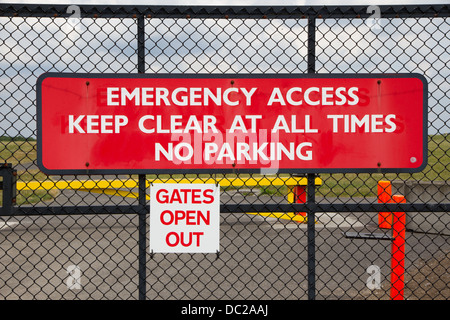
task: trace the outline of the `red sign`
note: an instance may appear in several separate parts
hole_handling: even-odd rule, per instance
[[[150,251],[156,252],[173,253],[217,253],[220,249],[220,187],[214,184],[203,184],[199,185],[187,184],[161,184],[155,183],[150,189],[150,228]]]
[[[240,75],[190,75],[74,74],[57,74],[47,73],[38,78],[38,162],[42,171],[49,173],[160,173],[183,172],[258,172],[265,169],[277,172],[414,172],[422,170],[426,164],[427,82],[421,75],[266,75],[262,76]]]

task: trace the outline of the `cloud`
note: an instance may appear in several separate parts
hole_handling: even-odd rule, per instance
[[[74,25],[66,18],[16,18],[0,17],[0,115],[0,128],[10,135],[34,136],[35,132],[35,122],[30,120],[35,118],[35,86],[37,77],[44,72],[99,72],[132,73],[137,72],[137,54],[136,23],[134,19],[81,19],[79,24]],[[305,73],[307,69],[307,29],[306,20],[284,19],[190,19],[161,19],[154,18],[145,20],[146,73]],[[430,121],[446,121],[450,118],[448,109],[449,71],[445,64],[450,58],[447,49],[450,41],[439,26],[448,26],[447,20],[435,17],[432,24],[429,18],[417,19],[383,19],[379,20],[381,29],[371,29],[363,19],[320,19],[317,23],[316,67],[319,73],[417,72],[425,75],[429,81],[430,97]],[[442,125],[440,130],[449,130],[448,126]]]

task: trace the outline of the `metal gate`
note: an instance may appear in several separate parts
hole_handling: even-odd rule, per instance
[[[211,299],[254,299],[287,300],[312,299],[449,299],[449,245],[450,117],[449,108],[449,5],[353,7],[184,7],[21,5],[0,4],[0,140],[2,202],[0,222],[0,298],[5,299]],[[340,173],[308,174],[302,177],[285,174],[198,174],[46,176],[36,166],[36,79],[45,72],[96,73],[256,74],[347,73],[420,73],[428,80],[428,165],[422,173]],[[221,251],[216,254],[150,254],[148,248],[149,184],[156,179],[172,183],[214,180],[221,185]],[[381,227],[380,212],[406,212],[403,229]],[[381,203],[379,181],[388,181],[393,194],[403,195],[407,203]],[[396,239],[405,239],[404,273],[396,275]],[[307,212],[307,222],[299,221],[297,212]],[[296,201],[304,191],[307,202]]]

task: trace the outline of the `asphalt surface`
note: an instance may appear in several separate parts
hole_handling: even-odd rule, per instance
[[[124,215],[20,216],[0,219],[0,299],[138,299],[138,218],[134,213]],[[146,235],[146,297],[151,300],[164,299],[264,299],[287,300],[307,299],[308,277],[307,225],[293,221],[243,213],[221,213],[220,253],[216,254],[150,254],[148,248],[148,231]],[[390,231],[377,228],[377,213],[316,213],[315,252],[315,282],[317,299],[389,299],[391,255],[391,241],[345,238],[344,232],[372,232],[390,235]],[[427,261],[448,251],[450,247],[448,236],[406,232],[406,270],[416,270],[419,261]],[[116,204],[135,203],[136,199],[109,196],[70,190],[65,190],[52,201],[43,205],[57,205]],[[245,202],[253,203],[285,200],[278,197],[269,198],[250,194],[229,193],[222,195],[222,201]],[[367,283],[369,276],[367,268],[372,265],[379,267],[381,284],[380,289],[369,289]],[[79,288],[74,287],[76,277],[80,279]]]

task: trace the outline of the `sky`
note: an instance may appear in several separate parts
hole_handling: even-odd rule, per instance
[[[84,18],[75,28],[68,19],[36,18],[0,18],[0,134],[30,136],[35,135],[35,91],[36,77],[46,71],[65,72],[136,72],[136,25],[133,19],[97,19]],[[157,19],[146,20],[146,72],[200,73],[211,72],[277,73],[302,72],[308,67],[304,58],[307,54],[305,43],[307,36],[305,21],[296,22],[292,19],[254,22],[237,20],[226,24],[212,19],[188,21],[168,19],[163,23]],[[380,18],[382,29],[372,29],[364,19],[342,19],[338,24],[334,19],[324,20],[318,25],[317,34],[318,45],[316,67],[318,73],[337,72],[416,72],[430,78],[429,120],[432,124],[430,133],[449,132],[450,112],[447,108],[450,72],[447,65],[450,58],[449,52],[448,25],[439,17],[431,24],[428,19],[392,20]],[[206,4],[219,3],[225,5],[316,4],[320,2],[286,0],[282,1],[266,0],[241,2],[233,0],[221,1],[207,0],[194,2]],[[14,3],[80,4],[93,3],[85,0],[67,1],[15,0]],[[120,0],[120,4],[149,4],[162,5],[162,0]],[[321,1],[321,3],[370,5],[371,1],[338,0]],[[164,5],[180,3],[187,5],[189,0],[164,0]],[[415,0],[388,2],[392,3],[421,3]],[[377,0],[378,5],[387,1]],[[112,4],[117,1],[106,2]]]

